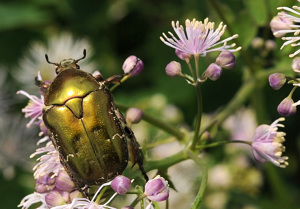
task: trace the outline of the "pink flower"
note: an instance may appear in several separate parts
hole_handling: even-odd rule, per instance
[[[63,171],[63,167],[60,162],[59,155],[58,151],[53,146],[52,142],[48,142],[46,146],[41,148],[38,148],[35,153],[34,153],[30,156],[31,158],[37,155],[44,154],[38,158],[38,162],[33,169],[34,171],[35,169],[34,175],[35,179],[39,179],[41,176],[48,175],[52,174],[50,175],[53,177],[57,176],[62,169]]]
[[[142,118],[143,114],[142,110],[138,108],[136,108],[132,107],[134,108],[129,108],[126,112],[126,119],[127,123],[131,124],[135,124],[140,122]]]
[[[277,109],[278,113],[282,116],[286,117],[291,116],[295,114],[296,114],[297,109],[292,98],[288,96],[289,97],[287,97],[283,100],[281,102],[278,106]]]
[[[22,112],[25,113],[25,118],[31,117],[29,118],[31,118],[30,122],[25,126],[29,127],[38,119],[37,124],[40,124],[41,120],[42,122],[41,115],[42,117],[42,112],[44,101],[44,97],[42,96],[39,98],[33,95],[31,95],[26,92],[22,90],[21,90],[17,92],[17,94],[21,94],[29,98],[30,100],[28,104],[25,108],[22,109]]]
[[[264,124],[257,127],[254,134],[252,144],[253,154],[256,160],[263,163],[268,161],[271,162],[277,166],[283,168],[287,166],[289,162],[285,161],[289,158],[281,155],[285,151],[285,147],[281,144],[285,141],[284,135],[285,137],[285,132],[278,132],[278,127],[285,127],[281,124],[279,124],[280,121],[284,121],[286,119],[282,118],[280,118],[276,120],[270,125],[268,125]]]
[[[39,207],[40,209],[44,209],[48,208],[47,204],[45,200],[46,192],[45,194],[41,194],[36,192],[33,193],[28,195],[24,197],[18,206],[18,207],[22,207],[22,209],[27,209],[31,207],[31,205],[35,204],[36,203],[42,203]]]
[[[291,28],[291,26],[293,23],[290,18],[289,18],[287,13],[283,12],[280,12],[277,16],[273,17],[273,18],[270,23],[270,26],[272,31],[274,35],[274,36],[278,38],[283,36],[286,32],[290,32]]]
[[[220,77],[222,73],[222,68],[218,65],[215,63],[211,63],[206,70],[205,73],[206,76],[213,81],[215,81],[220,78]]]
[[[175,77],[181,75],[181,64],[179,62],[173,61],[171,62],[166,66],[165,71],[167,75],[171,77]]]
[[[147,196],[147,198],[153,201],[165,201],[169,196],[169,191],[168,182],[163,178],[159,176],[156,176],[155,178],[148,181],[145,186],[145,193]]]
[[[280,89],[285,83],[286,82],[286,78],[284,74],[282,73],[274,73],[270,75],[268,79],[269,79],[269,83],[272,88],[276,90]]]
[[[270,24],[272,29],[274,33],[273,33],[275,37],[278,37],[285,36],[281,39],[285,41],[283,45],[282,45],[280,49],[288,45],[290,45],[293,47],[299,46],[300,36],[299,37],[300,29],[300,25],[298,24],[300,21],[300,12],[299,14],[300,7],[296,6],[291,7],[293,8],[285,7],[279,7],[276,9],[285,11],[279,12],[277,16],[273,18]],[[293,53],[289,55],[289,57],[293,57],[300,53],[300,48]],[[300,2],[300,0],[296,1]]]
[[[119,175],[113,179],[111,183],[111,186],[114,191],[119,194],[122,195],[126,194],[128,192],[131,185],[131,183],[130,179],[124,176],[120,175]]]
[[[177,22],[172,21],[172,26],[178,38],[174,36],[171,32],[169,32],[170,38],[164,33],[160,38],[162,42],[171,47],[184,53],[188,54],[205,56],[209,52],[216,51],[220,51],[227,50],[232,52],[237,51],[241,49],[241,47],[235,48],[237,49],[232,49],[236,44],[228,45],[227,46],[227,42],[238,37],[237,34],[225,39],[220,41],[221,37],[225,31],[227,25],[223,25],[221,22],[215,31],[215,25],[213,22],[209,22],[207,17],[204,22],[195,20],[194,18],[191,22],[188,18],[185,22],[185,28]]]
[[[130,55],[124,62],[122,68],[125,74],[128,74],[133,77],[138,75],[142,72],[144,68],[144,64],[143,63],[140,59],[133,55]]]

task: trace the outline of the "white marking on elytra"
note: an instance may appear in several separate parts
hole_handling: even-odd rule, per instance
[[[74,154],[68,154],[67,157],[66,161],[68,162],[69,161],[69,157],[74,157]]]

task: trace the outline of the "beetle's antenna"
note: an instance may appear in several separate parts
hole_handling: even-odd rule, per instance
[[[56,63],[50,62],[47,54],[45,54],[45,56],[47,63],[52,64],[58,66],[58,63]]]
[[[86,56],[86,49],[84,49],[83,52],[83,57],[79,58],[80,59],[75,60],[75,64],[76,63],[81,60],[85,58]]]

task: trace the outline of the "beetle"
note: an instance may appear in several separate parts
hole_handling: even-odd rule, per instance
[[[139,145],[131,129],[126,125],[126,121],[116,106],[110,91],[108,85],[119,80],[125,75],[111,77],[105,80],[101,75],[95,76],[81,70],[79,66],[78,62],[86,57],[86,50],[84,50],[82,58],[76,60],[71,58],[63,60],[59,63],[50,62],[47,53],[45,56],[47,62],[56,66],[56,73],[57,75],[51,84],[41,81],[36,78],[36,83],[45,94],[44,98],[43,117],[43,121],[48,129],[53,144],[59,153],[61,163],[73,181],[81,191],[85,191],[92,185],[99,185],[109,181],[121,174],[127,166],[129,156],[128,145],[129,144],[133,165],[138,164],[141,171],[147,182],[148,178],[143,166],[142,155],[140,151]]]

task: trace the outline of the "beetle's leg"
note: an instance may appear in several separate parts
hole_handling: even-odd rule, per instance
[[[139,168],[141,171],[146,181],[150,180],[149,179],[143,166],[143,161],[142,154],[140,150],[140,147],[138,143],[132,130],[127,126],[125,126],[125,132],[127,136],[130,140],[130,148],[131,156],[133,164],[132,168],[135,164],[138,164]]]
[[[99,74],[94,76],[93,77],[99,82],[101,82],[105,80],[103,76]]]
[[[43,96],[47,90],[48,89],[50,85],[49,83],[45,83],[44,81],[38,79],[38,76],[36,76],[35,79],[35,83],[39,88],[40,86],[40,91]]]
[[[83,186],[85,187],[78,187],[80,192],[83,194],[84,194],[84,196],[88,198],[89,199],[90,199],[89,196],[89,188],[91,188],[87,185]]]
[[[116,75],[112,76],[105,80],[104,79],[104,83],[105,85],[112,84],[120,84],[122,82],[122,78],[123,78],[128,74],[122,74],[120,75]]]

